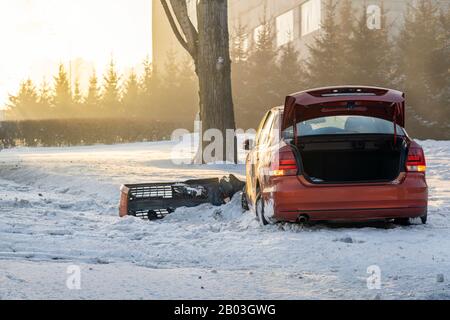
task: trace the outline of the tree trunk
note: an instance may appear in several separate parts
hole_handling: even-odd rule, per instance
[[[199,79],[200,111],[200,118],[202,125],[203,141],[206,133],[212,130],[216,131],[212,139],[213,147],[220,148],[216,153],[206,159],[203,151],[210,144],[206,142],[200,143],[201,148],[198,153],[201,163],[223,161],[237,163],[237,149],[235,131],[235,121],[232,97],[231,78],[231,62],[229,50],[228,13],[228,0],[197,0],[197,10],[198,32],[189,17],[186,0],[170,0],[172,9],[169,6],[167,0],[160,0],[176,37],[185,50],[194,58],[196,73]],[[215,137],[223,139],[214,142]],[[221,136],[217,137],[218,132]]]
[[[235,133],[235,120],[232,96],[231,73],[231,62],[229,50],[228,11],[228,7],[227,0],[200,0],[197,5],[198,27],[198,47],[197,56],[195,60],[197,74],[199,79],[200,97],[200,115],[202,123],[203,134],[210,129],[216,129],[220,131],[224,139],[223,148],[223,158],[215,157],[215,161],[225,161],[237,163],[237,150],[235,134],[227,138],[227,130],[233,130]]]

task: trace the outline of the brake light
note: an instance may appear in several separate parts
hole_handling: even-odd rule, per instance
[[[426,171],[426,161],[423,149],[418,145],[417,144],[413,144],[410,148],[408,154],[407,162],[406,164],[406,168],[408,172],[420,172],[425,173]]]
[[[298,170],[297,161],[294,154],[292,150],[289,146],[285,146],[278,151],[274,156],[271,164],[270,175],[273,176],[297,176]]]

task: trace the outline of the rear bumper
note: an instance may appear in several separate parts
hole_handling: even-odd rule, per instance
[[[281,212],[276,216],[277,220],[295,222],[300,215],[307,215],[310,221],[337,221],[341,220],[346,221],[356,221],[377,220],[399,218],[415,218],[424,216],[427,212],[427,207],[407,207],[403,208],[387,208],[378,209],[380,208],[370,209],[350,209],[334,210],[312,211],[305,211]]]
[[[428,188],[424,174],[418,173],[409,173],[400,175],[398,180],[391,183],[375,184],[337,185],[322,185],[312,184],[302,177],[290,177],[274,178],[270,187],[263,191],[264,198],[273,199],[274,207],[274,219],[281,221],[297,221],[299,216],[307,215],[311,221],[324,220],[370,220],[411,217],[411,218],[423,216],[427,213],[428,199]]]

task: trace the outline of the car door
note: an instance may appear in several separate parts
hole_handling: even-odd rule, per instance
[[[274,113],[270,112],[268,115],[259,135],[258,140],[257,148],[255,150],[255,155],[256,159],[254,167],[254,178],[253,182],[255,199],[256,199],[257,192],[256,191],[258,183],[264,183],[264,171],[267,167],[268,154],[269,156],[270,154],[268,151],[270,147],[270,132],[273,125],[274,117]]]
[[[246,173],[247,179],[246,190],[247,196],[252,203],[254,203],[256,196],[255,192],[256,188],[257,175],[257,169],[256,171],[260,146],[260,142],[262,141],[262,136],[263,130],[268,119],[271,113],[272,112],[268,112],[263,118],[257,130],[253,149],[248,154],[246,162]]]
[[[263,132],[265,141],[261,141],[261,145],[264,146],[261,150],[259,158],[260,174],[259,181],[262,188],[266,188],[269,178],[268,172],[272,164],[273,159],[273,155],[277,152],[280,146],[280,123],[279,125],[280,117],[280,112],[273,112],[272,118],[268,121],[267,126],[264,133]]]

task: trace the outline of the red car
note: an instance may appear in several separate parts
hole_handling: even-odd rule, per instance
[[[423,149],[407,135],[405,128],[405,95],[401,92],[385,88],[351,86],[314,89],[288,96],[283,107],[273,108],[264,116],[257,133],[254,148],[249,152],[246,167],[247,183],[243,197],[243,208],[250,208],[256,213],[259,220],[264,225],[280,221],[297,222],[344,220],[356,221],[375,220],[393,220],[405,224],[418,217],[425,224],[427,220],[428,188],[426,180],[426,163]],[[246,150],[250,150],[250,140],[245,143]]]

